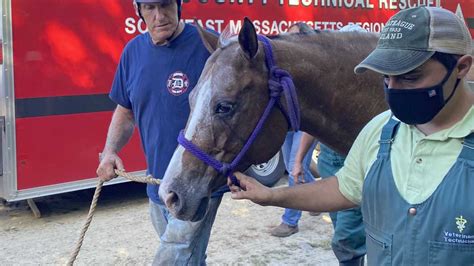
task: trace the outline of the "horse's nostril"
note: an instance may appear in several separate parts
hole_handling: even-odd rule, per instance
[[[169,209],[174,208],[177,206],[179,206],[179,201],[180,201],[178,196],[175,192],[171,191],[170,191],[166,194],[165,199],[165,203],[166,205]]]

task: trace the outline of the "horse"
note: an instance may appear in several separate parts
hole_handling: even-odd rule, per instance
[[[191,111],[182,138],[217,162],[232,162],[243,147],[248,148],[239,162],[232,170],[243,171],[253,164],[265,162],[278,152],[292,123],[288,119],[288,113],[291,108],[289,101],[278,101],[280,108],[272,108],[258,135],[252,136],[253,132],[269,101],[269,68],[266,62],[266,54],[264,42],[257,34],[251,21],[246,17],[238,36],[226,41],[200,28],[199,30],[202,41],[211,53],[197,84],[189,96]],[[300,112],[300,129],[312,135],[341,154],[347,154],[356,137],[366,123],[376,115],[388,109],[382,88],[383,77],[372,72],[361,75],[354,75],[353,68],[368,55],[376,46],[378,35],[373,33],[353,32],[336,32],[322,31],[316,34],[282,34],[267,40],[271,47],[276,65],[290,74],[293,80]],[[204,216],[211,193],[226,184],[228,172],[218,171],[200,159],[180,142],[165,173],[159,193],[172,215],[179,219],[195,221],[199,220]],[[246,147],[246,142],[250,138],[254,140],[251,146]],[[285,95],[286,100],[291,96]]]

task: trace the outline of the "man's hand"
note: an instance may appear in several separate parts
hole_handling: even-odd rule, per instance
[[[103,153],[100,157],[100,162],[96,172],[100,180],[104,182],[106,182],[116,177],[118,177],[117,176],[114,171],[115,169],[124,170],[123,163],[122,161],[116,153]]]
[[[230,188],[231,192],[231,198],[239,200],[240,199],[248,199],[254,202],[261,205],[267,205],[270,203],[272,196],[272,189],[265,186],[261,184],[256,180],[239,172],[234,173],[240,184],[240,187],[234,185],[228,177],[228,184]]]
[[[295,162],[292,170],[291,173],[294,179],[294,183],[297,184],[305,183],[304,173],[303,168],[301,162]]]

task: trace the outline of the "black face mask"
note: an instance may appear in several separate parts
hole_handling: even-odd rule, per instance
[[[427,123],[433,119],[453,96],[460,81],[460,79],[457,80],[453,89],[449,97],[444,101],[443,86],[453,71],[451,69],[446,75],[444,79],[438,84],[434,86],[426,88],[408,89],[398,89],[388,88],[387,84],[384,81],[385,97],[393,114],[401,121],[410,125]]]

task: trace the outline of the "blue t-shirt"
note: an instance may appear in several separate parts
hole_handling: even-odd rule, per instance
[[[188,97],[198,80],[207,59],[210,55],[202,43],[199,34],[194,26],[186,24],[182,33],[166,46],[158,46],[153,44],[149,33],[141,34],[130,41],[124,49],[117,69],[109,97],[119,105],[132,110],[139,130],[142,144],[146,157],[148,171],[153,177],[162,179],[166,169],[177,145],[177,137],[180,130],[184,128],[190,112]],[[147,195],[155,202],[159,202],[158,191],[158,185],[147,185]]]

